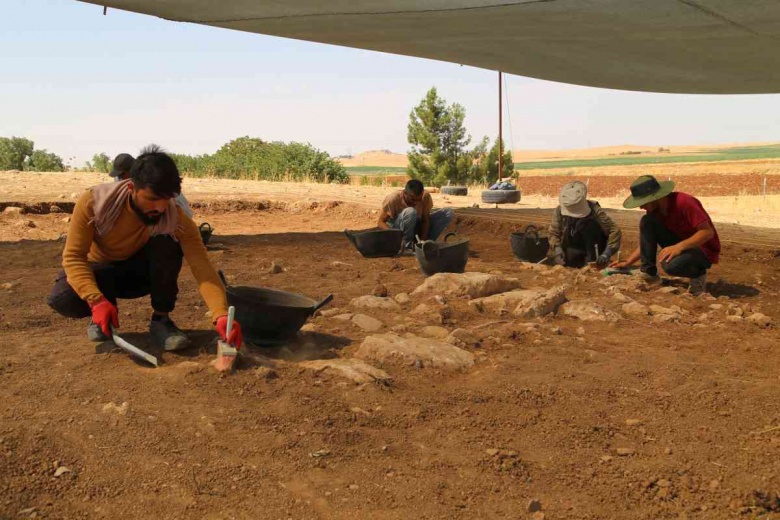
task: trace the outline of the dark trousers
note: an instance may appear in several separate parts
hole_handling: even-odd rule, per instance
[[[640,219],[640,236],[641,270],[650,275],[657,275],[657,251],[658,247],[664,248],[681,242],[680,238],[662,224],[658,218],[650,214],[647,214]],[[704,275],[712,265],[700,247],[684,250],[680,255],[667,262],[665,261],[661,264],[665,272],[673,276],[695,278]]]
[[[133,256],[126,260],[109,263],[91,263],[90,267],[93,271],[98,287],[103,295],[115,305],[118,298],[133,299],[150,295],[153,311],[168,313],[174,309],[178,292],[178,278],[182,265],[183,254],[180,245],[168,235],[161,235],[150,238],[146,245]],[[71,318],[83,318],[91,315],[91,311],[87,303],[79,297],[67,281],[64,271],[60,271],[48,299],[48,305],[63,316]]]
[[[584,266],[590,262],[595,262],[597,258],[596,251],[596,245],[600,255],[606,248],[608,238],[596,219],[588,219],[581,228],[580,228],[573,234],[568,230],[564,231],[570,234],[565,238],[564,252],[565,254],[565,265],[568,267],[579,268]]]

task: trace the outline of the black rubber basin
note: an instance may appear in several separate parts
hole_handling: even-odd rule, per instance
[[[510,236],[511,249],[516,258],[526,262],[537,263],[546,257],[549,247],[549,239],[540,235],[536,227],[532,225],[528,225],[523,232],[513,232]]]
[[[400,252],[403,240],[403,231],[396,229],[368,229],[370,230],[355,231],[345,230],[344,233],[348,239],[363,256],[367,258],[388,257],[396,256]]]
[[[426,276],[431,276],[437,273],[449,272],[450,273],[463,273],[468,260],[469,244],[469,240],[465,238],[457,238],[449,242],[450,237],[457,237],[456,233],[448,233],[444,238],[443,242],[426,241],[415,244],[415,256],[420,267],[421,272]]]
[[[227,286],[227,304],[235,307],[235,318],[241,326],[244,337],[250,343],[261,345],[273,345],[294,338],[306,321],[314,312],[330,302],[333,297],[332,293],[319,302],[298,294],[278,290],[245,286]]]

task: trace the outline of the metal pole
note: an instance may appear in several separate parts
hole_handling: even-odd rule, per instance
[[[498,91],[499,95],[499,129],[498,152],[498,181],[501,182],[502,178],[503,169],[502,168],[503,163],[502,156],[503,152],[502,147],[502,73],[503,72],[499,71],[499,87]]]

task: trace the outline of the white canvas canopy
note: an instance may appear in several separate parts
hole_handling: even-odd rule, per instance
[[[559,82],[627,90],[684,93],[780,93],[780,0],[328,0],[89,0],[95,4],[162,17],[166,19],[310,41],[446,61]]]

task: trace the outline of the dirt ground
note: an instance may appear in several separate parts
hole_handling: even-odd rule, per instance
[[[468,270],[517,277],[524,289],[566,284],[568,300],[600,305],[620,316],[616,322],[583,321],[563,315],[524,319],[474,310],[465,299],[439,301],[416,297],[399,312],[361,311],[383,322],[382,334],[392,329],[421,335],[426,326],[469,329],[479,343],[465,347],[477,360],[470,369],[455,371],[402,363],[379,364],[392,378],[391,384],[358,384],[335,375],[303,368],[304,360],[351,358],[370,334],[334,316],[314,316],[296,342],[272,348],[251,347],[237,372],[220,378],[209,365],[215,354],[215,338],[190,271],[184,267],[175,321],[190,333],[195,346],[180,353],[156,353],[145,337],[150,311],[147,298],[120,302],[121,331],[127,339],[163,357],[157,370],[138,364],[116,349],[86,341],[85,322],[58,317],[44,302],[59,266],[71,189],[30,182],[31,189],[0,183],[0,201],[59,202],[65,213],[0,214],[0,466],[0,518],[212,518],[327,519],[488,518],[553,519],[780,518],[780,365],[777,321],[780,317],[777,233],[752,228],[750,243],[740,244],[741,226],[726,228],[722,262],[710,272],[710,296],[694,298],[685,294],[610,288],[598,273],[528,267],[511,256],[508,234],[545,213],[460,211],[452,227],[471,239]],[[216,228],[208,254],[233,284],[278,288],[318,299],[335,294],[328,308],[351,312],[350,301],[384,284],[391,296],[411,292],[424,281],[413,257],[364,259],[350,245],[340,231],[372,226],[377,195],[359,190],[347,201],[328,190],[264,190],[267,184],[212,183],[210,190],[200,183],[187,193],[196,203],[196,221],[208,221]],[[652,316],[628,316],[616,292],[643,304],[680,308],[676,319],[659,325]],[[760,311],[774,323],[765,329],[743,318]],[[421,315],[410,312],[421,302],[435,310]],[[285,271],[271,275],[268,269],[275,259]],[[624,212],[619,218],[636,223],[637,212]],[[626,251],[635,239],[627,232]]]
[[[721,222],[771,228],[780,228],[780,177],[768,176],[768,196],[757,195],[763,176],[733,170],[725,173],[673,176],[680,186],[699,198],[715,222]],[[255,202],[269,199],[300,204],[326,200],[336,200],[372,209],[378,208],[390,188],[366,186],[250,181],[186,177],[183,183],[183,191],[191,202],[207,204],[213,202],[242,200]],[[52,203],[67,207],[73,204],[83,189],[109,180],[106,174],[79,172],[51,173],[17,172],[0,172],[0,210],[12,203],[36,204],[44,210]],[[578,179],[589,183],[593,195],[604,208],[620,209],[628,191],[626,187],[635,177],[597,176],[578,175],[553,176],[549,175],[524,176],[519,183],[523,199],[511,209],[548,209],[557,206],[557,190],[568,181]],[[481,200],[481,187],[471,187],[467,197],[448,196],[436,193],[433,196],[436,207],[469,208],[475,206],[487,207]],[[24,236],[38,239],[40,233],[33,229],[27,229]],[[739,171],[750,171],[749,161],[744,161]]]

